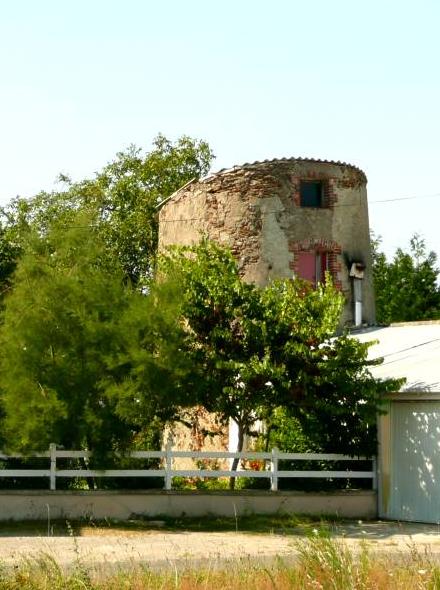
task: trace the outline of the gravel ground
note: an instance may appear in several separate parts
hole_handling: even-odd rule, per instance
[[[240,532],[178,532],[154,531],[115,531],[109,533],[101,530],[76,536],[67,535],[50,537],[32,536],[14,536],[6,534],[0,536],[0,562],[7,566],[14,566],[22,560],[38,558],[43,553],[52,557],[63,567],[70,567],[79,562],[86,567],[113,566],[141,563],[156,568],[172,565],[211,565],[233,560],[267,561],[279,557],[286,561],[295,560],[295,543],[302,538],[300,533],[279,534],[275,533],[260,534]],[[355,549],[363,542],[373,551],[398,556],[411,553],[416,549],[421,556],[427,553],[434,559],[440,559],[440,531],[437,525],[387,523],[381,522],[353,522],[333,528],[333,535]]]

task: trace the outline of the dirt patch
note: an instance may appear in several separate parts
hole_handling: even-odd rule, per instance
[[[62,534],[58,536],[26,536],[19,533],[14,536],[6,534],[0,537],[0,561],[6,565],[14,565],[24,559],[36,559],[43,553],[54,558],[61,566],[67,567],[80,563],[88,567],[103,565],[142,564],[155,567],[173,564],[213,564],[230,560],[255,560],[259,562],[279,558],[288,561],[295,559],[296,553],[295,545],[304,538],[305,530],[261,534],[240,532],[169,532],[157,530],[144,531],[91,529],[82,529],[81,536]],[[329,527],[330,534],[355,549],[363,544],[374,552],[400,554],[404,555],[416,551],[422,555],[428,552],[434,558],[440,560],[440,528],[436,525],[410,524],[375,522],[350,522]],[[309,529],[307,534],[319,534],[318,530]]]

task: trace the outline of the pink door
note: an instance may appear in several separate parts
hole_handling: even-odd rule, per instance
[[[310,281],[314,286],[316,283],[316,254],[313,252],[300,252],[298,256],[298,263],[297,268],[298,272],[298,276],[303,279]]]

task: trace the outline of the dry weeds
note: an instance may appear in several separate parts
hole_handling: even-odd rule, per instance
[[[409,552],[391,563],[386,557],[371,555],[366,545],[361,546],[360,551],[353,551],[341,541],[331,539],[325,530],[315,530],[308,538],[294,543],[298,556],[293,565],[278,560],[270,566],[260,566],[251,561],[227,564],[211,562],[199,569],[191,568],[180,570],[172,565],[165,571],[156,571],[137,565],[118,570],[105,571],[102,567],[91,569],[84,566],[78,553],[75,568],[65,572],[54,559],[45,553],[35,559],[24,560],[11,569],[0,568],[0,590],[172,590],[288,590],[395,590],[403,588],[407,590],[440,589],[440,568],[427,552],[421,554],[412,546]]]

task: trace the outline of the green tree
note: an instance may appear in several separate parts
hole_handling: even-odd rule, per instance
[[[191,360],[185,353],[183,349],[185,330],[177,321],[181,294],[179,286],[172,280],[167,282],[151,281],[148,287],[148,295],[135,293],[116,326],[115,339],[117,343],[111,355],[107,357],[107,373],[102,377],[101,383],[119,418],[138,432],[144,432],[152,422],[162,426],[167,422],[178,421],[182,407],[190,407],[194,405],[193,388],[195,373]]]
[[[118,257],[128,277],[135,284],[149,274],[152,260],[156,255],[158,233],[157,216],[157,205],[186,183],[193,179],[198,179],[209,171],[213,158],[213,154],[207,143],[183,135],[174,145],[162,135],[158,135],[153,142],[154,150],[144,155],[138,148],[132,147],[118,154],[116,159],[98,174],[95,182],[99,190],[96,202],[100,215],[101,230],[114,255]]]
[[[123,435],[123,425],[114,420],[112,409],[104,400],[98,383],[105,369],[105,356],[111,351],[115,321],[128,303],[129,289],[123,285],[123,272],[109,262],[89,225],[89,218],[80,217],[82,227],[65,230],[59,227],[52,230],[44,237],[32,236],[16,271],[15,288],[7,299],[3,326],[0,333],[1,349],[0,382],[2,401],[6,416],[3,425],[7,445],[14,449],[46,448],[50,442],[68,446],[92,448],[111,443]]]
[[[61,191],[41,192],[30,199],[16,198],[2,212],[3,223],[8,229],[8,238],[19,247],[15,253],[18,257],[29,230],[44,236],[55,221],[70,226],[78,211],[84,211],[92,215],[96,227],[117,264],[121,265],[127,277],[135,285],[149,275],[157,246],[157,204],[193,178],[198,179],[209,171],[214,155],[206,142],[183,136],[173,143],[161,134],[153,140],[153,149],[145,153],[134,145],[122,152],[91,179],[73,182],[65,175],[60,176]]]
[[[269,420],[276,409],[282,407],[296,418],[307,435],[322,438],[325,449],[354,454],[371,451],[375,441],[375,418],[382,394],[399,386],[397,381],[376,381],[368,369],[375,363],[367,360],[368,346],[346,336],[334,338],[343,304],[342,295],[328,282],[314,289],[300,280],[276,281],[263,288],[242,281],[235,261],[230,252],[205,240],[199,246],[172,250],[162,263],[162,272],[179,279],[182,286],[181,309],[181,323],[186,329],[185,351],[198,371],[198,380],[193,386],[194,400],[221,417],[226,426],[231,417],[238,425],[238,450],[242,449],[245,434],[251,434],[256,421]]]
[[[388,261],[385,255],[380,249],[380,238],[373,237],[372,241],[373,249],[373,270],[376,299],[376,315],[378,323],[387,324],[394,322],[411,321],[440,318],[440,303],[439,270],[437,264],[437,256],[433,251],[427,252],[424,239],[416,234],[410,239],[409,252],[398,248],[392,260]]]
[[[164,319],[157,297],[147,297],[128,283],[121,267],[115,263],[90,217],[80,213],[71,227],[55,224],[44,236],[32,235],[16,270],[14,290],[7,298],[3,324],[0,329],[0,381],[1,401],[5,415],[2,426],[6,446],[15,450],[46,448],[51,441],[69,448],[89,448],[98,457],[132,444],[137,437],[149,430],[146,426],[158,420],[156,407],[165,405],[158,394],[140,409],[137,398],[147,399],[144,389],[162,393],[166,363],[157,361],[158,342],[171,340],[171,320]],[[135,382],[138,389],[143,385],[144,390],[133,396],[130,416],[120,411],[120,400],[115,394],[115,383],[123,383],[133,364],[144,378]],[[143,411],[142,425],[133,417]]]
[[[0,306],[1,306],[4,298],[11,288],[12,277],[15,270],[20,250],[20,249],[9,236],[7,229],[0,224]]]

